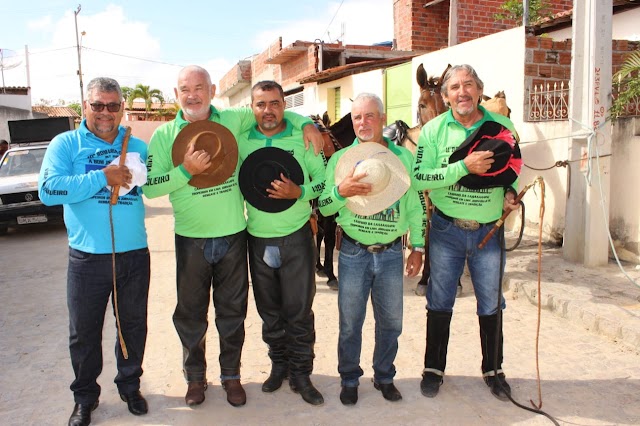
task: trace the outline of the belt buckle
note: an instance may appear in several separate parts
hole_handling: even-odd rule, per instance
[[[384,251],[385,249],[386,248],[382,245],[370,245],[365,249],[369,252],[373,254],[379,253]]]
[[[474,220],[454,219],[453,223],[457,227],[463,230],[468,231],[476,231],[478,230],[480,226],[479,222]]]

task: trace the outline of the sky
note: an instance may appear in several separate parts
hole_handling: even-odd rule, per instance
[[[5,87],[31,85],[33,105],[41,103],[41,98],[50,101],[52,105],[80,101],[76,33],[80,39],[80,60],[84,86],[94,77],[105,76],[114,78],[123,86],[134,86],[139,83],[161,90],[167,99],[174,99],[174,89],[180,67],[191,64],[201,65],[209,71],[215,83],[239,61],[260,53],[282,36],[284,47],[297,40],[334,42],[338,39],[347,44],[370,44],[391,41],[393,37],[393,0],[273,0],[269,2],[213,0],[168,1],[164,0],[106,1],[31,0],[27,1],[0,0],[0,47],[2,54],[0,65]],[[75,25],[76,11],[80,3],[81,9],[77,16],[77,34]],[[180,10],[181,3],[189,6]]]

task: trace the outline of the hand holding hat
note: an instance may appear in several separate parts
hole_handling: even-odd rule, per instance
[[[358,186],[352,184],[352,188],[358,188],[361,194],[348,196],[346,207],[354,213],[364,216],[369,216],[382,211],[391,206],[403,196],[410,187],[410,180],[407,169],[399,158],[391,150],[380,144],[373,142],[365,142],[350,148],[341,156],[336,165],[335,176],[335,184],[341,187],[343,182],[352,183],[357,179]],[[367,192],[364,185],[370,185]]]
[[[175,167],[182,164],[192,176],[188,184],[197,188],[207,188],[219,185],[223,183],[232,176],[236,168],[238,160],[238,147],[234,136],[228,129],[220,124],[207,120],[202,120],[187,124],[177,135],[172,148],[172,160]],[[197,175],[191,172],[198,172]]]
[[[449,164],[463,160],[470,173],[459,180],[460,184],[471,189],[477,189],[497,187],[508,187],[515,181],[520,173],[522,161],[517,139],[511,131],[499,123],[492,121],[486,121],[453,152],[449,159]]]
[[[186,171],[193,176],[200,174],[207,170],[211,165],[211,155],[204,149],[196,151],[195,144],[189,144],[185,153],[184,158],[182,164]]]
[[[250,154],[243,162],[239,172],[239,185],[242,193],[249,204],[259,210],[270,213],[277,213],[286,210],[295,204],[298,198],[285,198],[279,188],[284,185],[301,185],[305,182],[302,167],[291,153],[276,147],[263,147]]]

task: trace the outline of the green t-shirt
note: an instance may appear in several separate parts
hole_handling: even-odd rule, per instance
[[[417,190],[430,190],[429,197],[432,203],[446,215],[460,219],[475,220],[481,223],[493,222],[501,217],[505,188],[471,189],[467,188],[457,183],[459,179],[469,174],[463,160],[449,164],[449,157],[459,146],[468,137],[486,121],[496,121],[512,131],[517,140],[517,134],[513,124],[507,117],[489,112],[484,107],[478,106],[483,113],[483,118],[468,129],[461,125],[454,117],[451,111],[436,117],[424,125],[421,131],[413,167],[412,180],[412,187]],[[517,189],[517,181],[512,184],[512,188]]]
[[[346,207],[347,199],[338,194],[335,178],[335,168],[340,157],[360,142],[356,139],[352,145],[341,150],[332,155],[327,166],[325,187],[318,202],[321,213],[326,216],[338,213],[336,221],[350,237],[365,245],[378,244],[386,244],[405,234],[408,229],[410,233],[410,242],[413,247],[424,247],[426,218],[424,201],[422,193],[411,188],[395,203],[383,212],[368,216],[358,215],[352,212]],[[410,174],[413,157],[408,149],[394,145],[389,139],[384,138],[388,147],[403,163]]]
[[[188,184],[191,177],[182,165],[174,166],[172,159],[172,147],[177,134],[188,124],[181,110],[175,119],[157,128],[150,139],[147,163],[148,175],[147,182],[143,187],[143,193],[150,199],[168,194],[174,210],[175,226],[175,234],[192,238],[212,238],[235,234],[246,228],[243,199],[238,183],[239,161],[234,172],[227,181],[214,187],[199,189]],[[209,120],[227,127],[236,138],[253,127],[256,123],[253,112],[248,108],[227,109],[219,111],[212,105]],[[312,121],[308,118],[285,111],[285,115],[295,126],[300,128]]]
[[[301,197],[289,208],[281,212],[273,213],[265,212],[253,207],[250,203],[246,202],[247,220],[247,229],[250,234],[256,237],[267,238],[287,236],[298,230],[309,220],[311,209],[309,201],[318,197],[324,188],[325,170],[326,161],[323,154],[315,155],[312,149],[305,150],[302,132],[293,128],[291,122],[285,119],[286,127],[283,131],[270,137],[263,134],[255,126],[248,132],[241,135],[238,140],[240,161],[244,161],[252,152],[264,147],[276,147],[291,153],[301,166],[305,180],[301,186]]]

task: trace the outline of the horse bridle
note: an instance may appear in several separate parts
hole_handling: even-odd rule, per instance
[[[429,91],[431,97],[433,97],[437,96],[437,92],[439,92],[440,86],[438,82],[437,84],[436,84],[425,89],[421,89],[421,93],[424,92]],[[439,110],[437,101],[434,101],[435,107],[436,115],[440,115],[442,113],[446,111],[446,109],[442,111]]]

